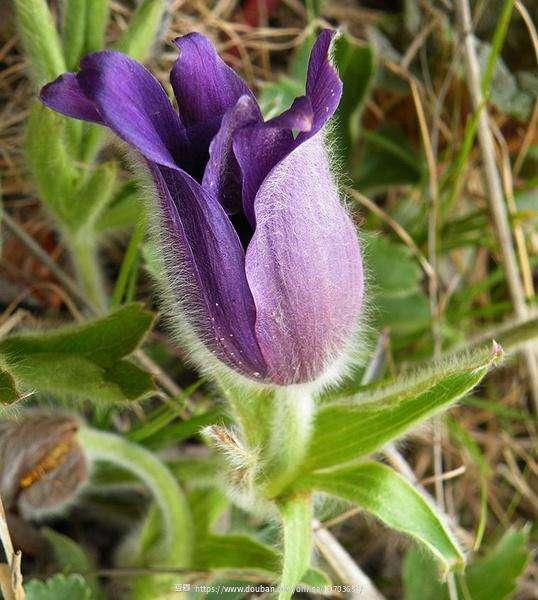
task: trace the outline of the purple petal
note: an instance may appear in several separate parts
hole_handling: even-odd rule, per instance
[[[267,122],[245,127],[236,132],[234,137],[233,148],[243,176],[243,208],[246,216],[251,225],[255,224],[253,205],[256,194],[265,177],[278,161],[291,151],[294,141],[292,130],[307,131],[311,127],[313,115],[311,103],[308,98],[302,97],[296,99],[291,107],[279,116]]]
[[[356,331],[362,303],[363,277],[360,249],[354,226],[340,203],[337,189],[332,178],[321,132],[297,147],[271,171],[256,195],[255,204],[256,229],[246,253],[246,274],[256,307],[256,336],[268,368],[268,377],[277,384],[288,384],[310,381],[321,375],[342,353]]]
[[[191,141],[207,148],[211,140],[219,129],[223,115],[234,106],[241,96],[248,95],[254,99],[252,93],[241,79],[218,55],[212,43],[204,36],[198,33],[192,33],[175,39],[174,43],[179,49],[180,55],[171,72],[171,82],[178,104],[180,116],[188,131]]]
[[[246,280],[244,264],[245,256],[237,235],[220,203],[195,180],[184,172],[156,165],[151,165],[157,186],[162,211],[163,239],[166,248],[165,261],[169,281],[173,282],[175,297],[186,310],[189,320],[196,333],[218,358],[233,368],[251,377],[264,377],[265,365],[254,334],[255,306]]]
[[[81,70],[77,76],[80,87],[96,107],[104,122],[108,126],[121,138],[136,148],[148,159],[159,164],[174,168],[179,164],[184,166],[189,157],[185,131],[162,86],[148,70],[134,60],[118,52],[112,51],[104,51],[87,55],[81,62]]]
[[[239,213],[242,207],[242,175],[232,147],[233,135],[236,130],[249,124],[261,121],[262,117],[257,103],[249,96],[242,96],[237,102],[235,106],[225,114],[219,131],[211,143],[209,153],[209,160],[204,175],[202,185],[214,195],[229,214]]]
[[[309,62],[305,97],[297,98],[291,107],[281,115],[264,124],[245,128],[237,133],[234,140],[234,150],[243,174],[243,196],[244,210],[250,223],[254,226],[254,217],[253,202],[258,189],[273,167],[299,145],[317,133],[334,113],[340,100],[342,92],[342,84],[335,69],[329,61],[330,46],[335,32],[326,28],[319,35],[313,47]],[[291,130],[298,129],[300,134],[294,139]]]
[[[75,74],[68,72],[58,77],[57,79],[43,87],[40,93],[40,98],[43,103],[50,108],[64,115],[78,119],[103,124],[103,121],[95,105],[84,93],[80,86]]]
[[[335,32],[329,29],[324,29],[320,33],[312,49],[310,56],[307,76],[306,93],[311,102],[314,115],[312,127],[308,134],[304,134],[297,139],[301,141],[316,134],[325,124],[335,112],[341,99],[343,86],[336,70],[329,60],[329,51]]]

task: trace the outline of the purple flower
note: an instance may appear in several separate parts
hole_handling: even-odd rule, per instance
[[[357,330],[362,303],[363,279],[361,252],[354,227],[341,203],[329,164],[323,129],[338,106],[343,86],[327,56],[334,33],[327,29],[321,32],[311,53],[305,94],[281,115],[265,123],[254,96],[243,81],[220,59],[210,41],[195,32],[175,40],[180,55],[171,72],[171,82],[179,108],[176,112],[158,81],[141,65],[119,52],[107,51],[86,55],[77,74],[67,73],[43,88],[40,98],[46,105],[65,115],[106,125],[141,154],[149,166],[158,193],[160,238],[168,281],[178,309],[198,348],[209,349],[221,362],[252,379],[279,384],[305,383],[322,378],[344,359]]]

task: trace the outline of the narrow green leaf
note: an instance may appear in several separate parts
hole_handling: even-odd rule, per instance
[[[498,350],[485,352],[481,351],[465,359],[461,365],[453,361],[438,364],[431,369],[417,376],[405,373],[395,380],[373,391],[364,392],[338,402],[322,406],[316,414],[313,433],[303,470],[308,471],[329,467],[353,460],[377,450],[390,441],[403,435],[418,424],[462,397],[477,385],[487,372],[489,365],[498,355]]]
[[[374,515],[388,526],[398,531],[408,534],[427,547],[441,564],[443,574],[454,569],[461,569],[465,561],[457,542],[431,504],[406,480],[390,468],[380,463],[371,462],[336,469],[332,471],[304,476],[294,485],[295,489],[309,491],[315,490],[339,497],[358,505]]]
[[[173,398],[167,403],[159,407],[147,415],[147,419],[137,427],[134,427],[129,431],[128,436],[131,441],[140,442],[157,435],[175,419],[180,415],[181,409],[184,405],[187,398],[197,390],[205,380],[199,379],[184,390],[177,396]]]
[[[144,0],[138,7],[129,24],[128,28],[116,44],[116,49],[121,51],[142,62],[147,59],[157,38],[167,7],[167,0]]]
[[[21,41],[31,66],[35,82],[38,87],[54,79],[67,70],[62,51],[60,39],[51,13],[47,4],[46,0],[13,0],[17,25]]]
[[[68,576],[62,574],[58,574],[44,581],[32,580],[24,586],[26,600],[59,600],[59,598],[73,600],[93,600],[91,589],[80,575],[73,574]]]
[[[283,569],[281,583],[282,589],[279,594],[279,600],[287,600],[291,598],[296,587],[309,567],[312,550],[312,500],[309,494],[292,496],[285,500],[279,507],[283,523],[284,550],[283,561]]]
[[[87,25],[87,0],[65,0],[64,5],[63,31],[62,32],[64,53],[67,69],[73,71],[77,68],[81,57],[83,56],[85,48],[85,37]]]
[[[109,16],[109,0],[87,0],[86,13],[86,32],[85,53],[90,53],[104,49],[105,45],[105,34]]]
[[[139,252],[146,230],[146,221],[144,213],[135,226],[131,239],[129,242],[124,258],[122,262],[114,291],[112,296],[111,305],[113,308],[119,306],[125,298],[128,283],[133,271],[137,270]]]
[[[9,405],[15,403],[20,399],[21,395],[17,388],[16,382],[13,376],[8,371],[3,369],[0,366],[0,405]]]

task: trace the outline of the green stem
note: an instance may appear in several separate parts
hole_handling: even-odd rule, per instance
[[[155,455],[143,448],[116,435],[84,427],[79,431],[79,440],[86,452],[94,459],[107,461],[130,471],[142,480],[152,493],[161,514],[163,534],[163,549],[161,554],[165,564],[159,565],[174,568],[189,567],[192,532],[193,528],[189,507],[186,498],[171,472]]]
[[[304,459],[310,441],[314,411],[314,400],[311,393],[300,388],[288,387],[276,391],[274,399],[274,413],[268,451],[268,460],[263,475],[266,482],[265,494],[270,498],[278,496],[288,484],[292,482]]]
[[[106,312],[106,307],[107,303],[102,274],[97,254],[98,254],[97,244],[93,232],[83,229],[67,237],[67,241],[71,256],[79,283],[85,293],[92,304],[96,306],[102,313]]]

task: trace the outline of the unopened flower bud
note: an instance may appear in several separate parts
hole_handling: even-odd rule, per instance
[[[326,125],[338,106],[343,86],[328,56],[334,31],[322,30],[310,54],[305,93],[280,115],[266,122],[251,90],[220,58],[209,40],[197,32],[175,39],[180,55],[171,72],[171,83],[179,108],[175,110],[162,86],[141,64],[116,51],[105,51],[88,55],[81,61],[79,73],[66,73],[42,89],[41,100],[52,109],[69,116],[107,126],[143,156],[153,178],[159,209],[155,219],[173,313],[183,340],[202,369],[225,365],[253,381],[279,385],[323,383],[340,373],[354,341],[362,311],[364,285],[361,252],[354,225],[345,210],[330,165],[325,138]]]
[[[23,516],[34,517],[61,511],[64,506],[74,498],[80,487],[87,479],[87,463],[83,452],[76,439],[79,422],[70,416],[38,412],[28,412],[16,421],[5,421],[0,424],[0,494],[7,508],[19,511]]]

